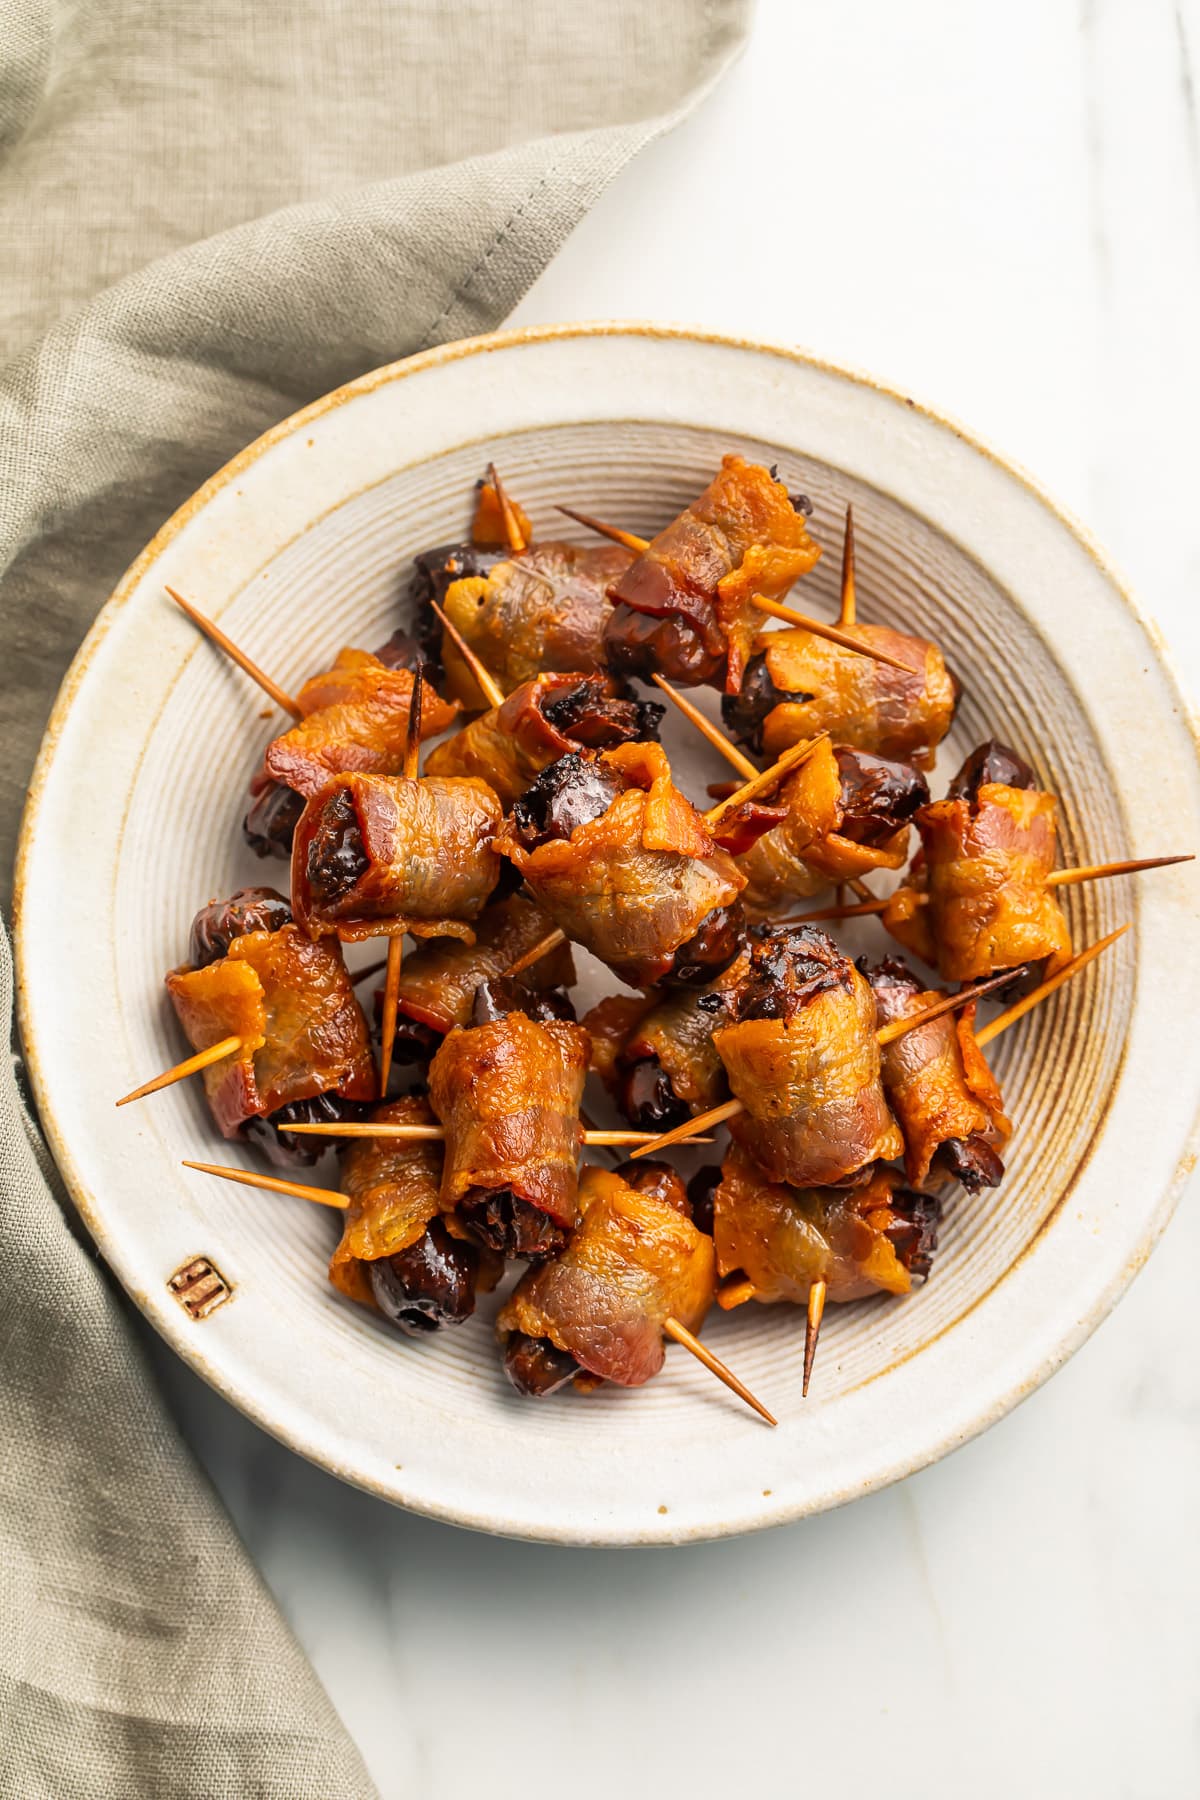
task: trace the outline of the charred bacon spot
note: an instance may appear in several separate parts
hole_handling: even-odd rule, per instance
[[[814,925],[800,925],[770,932],[752,945],[747,979],[734,999],[738,1020],[759,1019],[789,1019],[820,994],[850,985],[851,964],[829,936]]]
[[[841,780],[841,802],[845,815],[838,829],[841,836],[865,845],[879,844],[894,835],[930,798],[928,785],[924,777],[908,763],[881,758],[849,747],[839,747],[833,751]]]
[[[535,993],[516,978],[499,975],[480,983],[475,990],[470,1025],[476,1027],[498,1021],[513,1013],[523,1013],[536,1023],[550,1023],[557,1020],[575,1021],[575,1009],[568,995],[560,988]]]
[[[305,805],[304,797],[283,783],[271,780],[255,796],[244,818],[243,833],[248,845],[261,857],[273,856],[285,860],[290,858],[295,829]]]
[[[934,1160],[948,1175],[957,1180],[970,1192],[974,1193],[985,1187],[991,1188],[999,1185],[1004,1175],[1004,1163],[994,1147],[978,1134],[973,1134],[966,1139],[947,1139],[939,1147]]]
[[[659,1201],[690,1220],[691,1212],[687,1188],[679,1172],[666,1162],[650,1160],[631,1160],[618,1165],[614,1172],[626,1185]]]
[[[225,901],[211,901],[195,915],[190,930],[188,960],[193,968],[203,968],[225,956],[235,938],[261,931],[274,932],[293,921],[290,903],[279,893],[270,887],[250,886],[238,890]]]
[[[529,851],[556,839],[568,840],[577,827],[601,818],[629,784],[620,773],[598,762],[594,754],[572,752],[547,767],[513,806],[512,817],[522,847]]]
[[[363,844],[356,808],[348,788],[340,787],[331,795],[322,808],[318,825],[307,851],[306,874],[314,905],[327,905],[338,901],[353,890],[370,865]]]
[[[928,1276],[938,1241],[938,1227],[942,1210],[940,1201],[935,1197],[907,1189],[895,1189],[891,1195],[890,1206],[896,1216],[885,1232],[899,1260],[910,1273],[923,1278]]]
[[[748,659],[741,688],[737,694],[724,696],[721,703],[722,720],[731,736],[754,754],[763,754],[763,729],[766,719],[776,706],[787,702],[800,703],[811,701],[813,695],[802,691],[789,691],[778,688],[770,675],[765,652],[761,652]]]
[[[723,668],[726,656],[708,651],[698,630],[676,610],[660,615],[639,611],[620,600],[615,601],[605,625],[605,654],[610,667],[620,675],[648,680],[655,672],[680,685],[691,686],[716,681]]]
[[[543,716],[559,733],[586,749],[608,749],[629,741],[657,741],[665,706],[636,699],[620,684],[603,675],[582,677],[573,687],[560,692],[542,707]]]
[[[416,1336],[460,1323],[473,1314],[480,1253],[473,1245],[452,1237],[441,1219],[432,1220],[422,1237],[406,1250],[366,1264],[373,1295],[385,1316],[403,1332]]]
[[[521,1332],[508,1333],[504,1351],[504,1367],[506,1375],[516,1391],[524,1396],[538,1398],[547,1397],[562,1388],[579,1372],[580,1366],[570,1354],[561,1350],[548,1338],[535,1338]]]
[[[740,899],[730,905],[715,909],[707,915],[693,935],[676,949],[668,980],[673,984],[684,986],[703,986],[714,980],[730,966],[740,953],[746,937],[746,919]]]
[[[634,1063],[621,1073],[618,1101],[621,1111],[636,1130],[664,1131],[684,1123],[691,1115],[691,1108],[677,1096],[669,1078],[656,1056],[650,1056]]]
[[[294,1133],[285,1128],[298,1124],[337,1124],[357,1121],[365,1117],[368,1108],[362,1103],[344,1099],[334,1093],[327,1092],[288,1104],[267,1115],[248,1119],[240,1127],[238,1135],[263,1153],[270,1163],[282,1169],[308,1168],[318,1162],[329,1146],[327,1139]]]
[[[711,1237],[714,1227],[715,1208],[714,1201],[715,1194],[723,1179],[723,1171],[719,1164],[705,1165],[694,1174],[688,1184],[688,1195],[693,1222],[700,1231]]]
[[[1017,753],[995,739],[989,739],[972,751],[950,783],[946,798],[966,800],[974,805],[981,785],[993,783],[1024,789],[1034,789],[1038,785],[1033,770]]]
[[[811,517],[814,511],[814,504],[808,496],[802,493],[789,493],[788,498],[795,512],[806,518]]]
[[[475,1188],[467,1191],[459,1207],[459,1217],[480,1242],[506,1257],[538,1261],[560,1254],[567,1246],[570,1234],[546,1214],[506,1189],[494,1190]]]

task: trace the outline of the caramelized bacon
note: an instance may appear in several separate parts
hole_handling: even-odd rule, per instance
[[[454,938],[427,939],[404,962],[400,978],[397,1032],[398,1060],[430,1056],[450,1028],[470,1023],[473,998],[479,985],[501,975],[552,931],[552,922],[535,902],[518,893],[491,904],[478,921],[473,945]],[[575,974],[570,947],[564,944],[547,953],[522,974],[521,981],[531,992],[574,985]],[[382,990],[376,996],[378,1013],[382,1011]]]
[[[940,1208],[935,1198],[903,1189],[897,1171],[877,1167],[867,1184],[856,1189],[797,1188],[767,1180],[744,1149],[734,1145],[725,1161],[714,1197],[713,1237],[719,1277],[750,1281],[757,1302],[806,1304],[812,1283],[826,1281],[829,1302],[848,1302],[879,1292],[896,1295],[909,1293],[913,1275],[927,1276],[936,1246]]]
[[[911,675],[795,628],[760,633],[749,663],[742,698],[723,703],[725,721],[736,737],[774,760],[793,744],[826,730],[834,741],[886,758],[911,762],[923,769],[932,768],[935,750],[950,728],[958,700],[958,687],[935,644],[879,625],[855,625],[854,630],[865,642],[913,666]]]
[[[447,1133],[441,1204],[458,1212],[491,1247],[512,1254],[545,1254],[560,1247],[576,1219],[577,1168],[582,1136],[578,1112],[589,1061],[589,1039],[580,1025],[563,1021],[537,1022],[518,1010],[479,1026],[452,1029],[438,1050],[429,1069],[430,1100]]]
[[[610,544],[582,547],[547,540],[519,555],[496,562],[487,572],[466,575],[446,586],[442,605],[448,617],[506,693],[546,672],[596,672],[605,670],[604,628],[610,609],[605,590],[633,560],[630,552]],[[480,698],[474,679],[453,643],[446,639],[441,647],[449,692],[469,708],[479,709]]]
[[[669,766],[660,745],[637,743],[602,753],[598,759],[566,758],[545,773],[512,812],[496,840],[496,847],[513,861],[537,900],[570,938],[589,949],[633,986],[650,986],[673,972],[677,962],[709,980],[731,961],[740,944],[736,918],[722,921],[712,944],[697,947],[694,941],[714,913],[732,909],[744,882],[731,858],[716,846],[701,816],[672,783]],[[597,788],[565,835],[556,815],[549,820],[556,835],[545,836],[552,797],[566,764],[577,764]]]
[[[908,854],[908,818],[929,798],[925,780],[906,764],[888,761],[847,748],[834,749],[826,739],[784,783],[776,798],[786,810],[785,818],[740,858],[739,866],[749,882],[742,901],[752,916],[766,915],[787,900],[810,896],[828,884],[861,878],[879,869],[901,869]]]
[[[773,933],[752,947],[749,977],[737,995],[737,1022],[720,1028],[714,1038],[733,1092],[746,1109],[731,1121],[730,1130],[772,1179],[803,1187],[833,1185],[860,1180],[873,1161],[893,1159],[903,1153],[903,1139],[887,1105],[881,1082],[874,995],[865,979],[824,932],[808,925]]]
[[[528,1354],[527,1340],[546,1341],[591,1376],[626,1386],[640,1386],[658,1372],[664,1361],[662,1327],[670,1316],[695,1333],[700,1327],[714,1295],[715,1265],[712,1243],[672,1203],[630,1187],[615,1173],[590,1166],[584,1169],[580,1187],[581,1221],[563,1254],[525,1273],[499,1316],[497,1327],[503,1339],[518,1334],[513,1354]]]
[[[348,774],[335,778],[309,800],[296,831],[292,868],[292,905],[298,922],[314,936],[335,933],[345,942],[379,935],[456,936],[472,940],[471,921],[479,917],[497,883],[501,864],[490,843],[500,823],[500,807],[490,788],[477,780]]]
[[[646,677],[656,672],[683,686],[722,682],[728,693],[739,691],[746,659],[763,617],[752,603],[755,596],[778,600],[816,563],[821,551],[808,535],[805,514],[794,506],[786,490],[764,467],[727,454],[720,471],[702,494],[665,528],[608,588],[614,606],[604,632],[610,666],[622,673]]]
[[[972,1003],[953,1014],[945,1014],[891,1042],[882,1051],[883,1088],[905,1139],[905,1175],[916,1187],[924,1184],[935,1161],[945,1169],[944,1147],[950,1144],[949,1171],[970,1187],[995,1186],[1004,1174],[998,1151],[1011,1133],[1000,1091],[974,1038],[976,1008]],[[925,988],[901,961],[885,960],[870,976],[881,1025],[923,1011],[942,996]]]
[[[622,685],[608,676],[550,672],[515,688],[502,705],[478,716],[431,754],[425,766],[428,775],[477,777],[489,784],[505,808],[510,807],[544,769],[564,755],[581,748],[604,749],[635,740],[655,737],[664,707],[628,697]]]
[[[1050,793],[985,781],[975,788],[973,798],[951,798],[925,806],[915,817],[923,847],[906,884],[897,889],[881,919],[898,942],[938,970],[944,980],[965,982],[1045,959],[1048,976],[1064,965],[1071,955],[1070,931],[1053,889],[1045,886],[1056,857],[1056,801]]]
[[[243,1039],[240,1051],[203,1072],[205,1088],[217,1125],[226,1137],[235,1136],[246,1121],[322,1093],[335,1093],[349,1100],[370,1100],[377,1086],[365,1022],[337,946],[314,943],[293,923],[274,931],[259,930],[233,939],[226,955],[202,968],[183,967],[169,973],[165,984],[191,1046],[198,1051],[236,1033]]]

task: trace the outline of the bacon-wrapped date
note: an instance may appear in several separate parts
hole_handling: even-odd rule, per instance
[[[288,857],[302,805],[334,775],[355,770],[390,775],[402,769],[414,681],[412,666],[399,666],[393,657],[411,658],[417,647],[400,634],[377,654],[344,647],[331,668],[306,682],[295,699],[303,717],[268,745],[262,767],[250,785],[251,804],[243,826],[248,841],[258,854]],[[424,690],[421,721],[422,740],[447,731],[458,710],[457,703],[446,703],[427,682]]]
[[[486,983],[477,998],[476,1016],[487,1021],[449,1031],[428,1069],[430,1101],[447,1134],[441,1200],[485,1243],[502,1254],[532,1258],[554,1254],[562,1248],[577,1217],[578,1160],[583,1137],[578,1112],[591,1054],[587,1031],[571,1021],[553,1017],[531,1018],[527,1010],[503,1011],[508,1004],[537,1009],[542,1001],[516,992],[514,983],[497,995]]]
[[[817,561],[821,551],[808,534],[805,514],[768,470],[737,455],[726,455],[714,480],[608,587],[613,608],[604,630],[609,665],[621,673],[647,678],[656,672],[681,685],[723,684],[727,693],[738,693],[747,656],[763,621],[753,597],[779,600]]]
[[[749,880],[742,902],[750,916],[764,916],[786,900],[811,896],[828,884],[864,877],[879,869],[901,869],[908,854],[908,820],[930,797],[925,779],[909,764],[880,758],[854,748],[833,746],[825,739],[787,779],[775,797],[787,816],[739,858],[739,867]]]
[[[714,1296],[715,1264],[712,1240],[699,1231],[671,1199],[633,1188],[615,1172],[587,1166],[580,1184],[581,1221],[564,1253],[524,1274],[499,1316],[496,1327],[505,1345],[505,1370],[520,1392],[542,1395],[579,1373],[625,1386],[639,1386],[657,1374],[664,1361],[663,1324],[672,1317],[691,1331],[698,1331]]]
[[[915,818],[923,846],[906,883],[894,892],[881,918],[887,930],[906,948],[937,969],[944,980],[967,982],[1045,959],[1047,976],[1066,964],[1072,954],[1069,927],[1053,890],[1045,884],[1056,858],[1057,805],[1054,796],[1033,786],[1033,775],[1015,754],[993,744],[979,747],[957,777],[950,796],[920,809]],[[998,765],[1008,774],[1027,775],[1027,785],[984,779]]]
[[[451,937],[427,940],[404,961],[399,984],[397,1027],[394,1054],[398,1061],[418,1061],[431,1057],[451,1027],[469,1025],[474,997],[479,985],[499,977],[552,931],[552,921],[535,902],[517,893],[493,902],[478,920],[473,945]],[[563,944],[539,958],[519,979],[531,993],[574,985],[575,973],[569,945]],[[382,1015],[382,988],[376,995],[376,1013]]]
[[[635,1128],[654,1131],[668,1130],[729,1097],[724,1068],[713,1042],[715,1030],[732,1020],[733,997],[750,964],[745,950],[715,982],[702,989],[676,988],[651,996],[609,996],[597,1004],[583,1021],[592,1039],[593,1064],[622,1113]]]
[[[911,665],[912,674],[855,653],[800,628],[764,631],[757,638],[740,693],[722,701],[725,725],[739,742],[774,761],[793,744],[826,730],[834,741],[883,757],[911,762],[926,771],[933,766],[934,752],[951,726],[958,701],[958,686],[936,645],[879,625],[855,625],[854,633],[869,645]]]
[[[544,672],[600,672],[605,671],[604,628],[611,609],[605,592],[633,560],[630,552],[612,544],[581,547],[547,540],[518,555],[495,562],[488,571],[464,575],[446,586],[441,604],[449,619],[506,693]],[[447,639],[440,648],[449,692],[471,710],[482,705],[477,684],[454,644]]]
[[[970,1190],[998,1185],[1005,1171],[998,1151],[1011,1133],[999,1088],[974,1037],[976,1006],[971,1003],[954,1014],[944,1014],[882,1047],[882,1075],[884,1091],[905,1139],[905,1175],[918,1188],[926,1181],[933,1166],[958,1179]],[[927,989],[900,960],[886,959],[869,975],[881,1025],[924,1011],[941,996]]]
[[[714,1038],[733,1092],[746,1109],[732,1119],[729,1128],[771,1178],[801,1187],[839,1185],[863,1180],[871,1164],[901,1156],[905,1144],[883,1094],[874,997],[867,981],[825,933],[809,925],[773,932],[752,947],[750,974],[736,996],[737,1021],[718,1030]]]
[[[493,791],[484,782],[468,779],[386,777],[351,773],[333,779],[309,800],[296,830],[292,867],[292,905],[298,922],[314,936],[336,933],[344,942],[382,935],[456,936],[472,940],[471,924],[482,912],[498,881],[501,863],[491,844],[502,815]]]
[[[337,946],[312,942],[294,923],[286,922],[273,929],[256,929],[231,939],[225,953],[199,967],[183,966],[167,975],[166,987],[191,1046],[200,1051],[234,1034],[242,1039],[239,1050],[203,1072],[206,1095],[223,1136],[238,1136],[248,1123],[319,1096],[335,1095],[351,1102],[373,1099],[377,1084],[365,1022]],[[194,939],[205,940],[212,930],[198,919]]]
[[[428,776],[473,776],[489,784],[505,808],[510,807],[544,769],[561,757],[580,748],[607,749],[629,741],[656,738],[664,708],[656,703],[634,701],[622,684],[607,676],[549,672],[515,688],[502,705],[476,717],[464,729],[434,750],[425,764]]]
[[[590,950],[632,986],[650,986],[663,979],[707,982],[729,965],[742,945],[742,915],[737,900],[745,881],[730,856],[716,845],[703,819],[673,784],[665,754],[656,743],[631,743],[596,756],[572,754],[545,771],[514,807],[496,841],[496,848],[515,863],[531,892],[566,935]]]
[[[848,1302],[881,1292],[898,1296],[910,1291],[913,1276],[927,1276],[936,1247],[940,1205],[935,1198],[903,1188],[898,1171],[877,1167],[867,1184],[856,1189],[798,1188],[768,1180],[742,1148],[734,1146],[723,1164],[720,1183],[713,1194],[713,1237],[719,1277],[750,1281],[756,1302],[806,1304],[813,1283],[824,1280],[829,1302]]]
[[[382,1137],[356,1140],[339,1151],[342,1190],[349,1196],[342,1236],[329,1262],[329,1281],[352,1300],[377,1309],[401,1330],[415,1336],[461,1322],[474,1312],[476,1293],[494,1286],[503,1264],[471,1241],[452,1233],[441,1211],[442,1148],[438,1143]],[[433,1116],[424,1098],[408,1096],[384,1104],[371,1114],[372,1122],[414,1125],[433,1124]]]

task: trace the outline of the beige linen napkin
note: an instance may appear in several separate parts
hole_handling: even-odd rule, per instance
[[[499,323],[614,173],[715,81],[742,41],[751,0],[294,0],[285,9],[230,0],[0,0],[0,866],[7,905],[16,825],[36,747],[60,677],[107,591],[160,522],[231,453],[281,416],[372,366]],[[18,1067],[0,1078],[0,1796],[336,1799],[373,1792],[359,1758],[153,1388],[122,1298],[75,1231],[51,1162],[20,1101]],[[0,942],[0,1007],[12,1008],[8,944]]]

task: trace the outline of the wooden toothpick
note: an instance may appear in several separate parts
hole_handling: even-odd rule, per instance
[[[298,721],[304,717],[298,703],[276,683],[211,619],[201,612],[172,587],[166,584],[166,592],[188,617],[242,669],[283,710]]]

